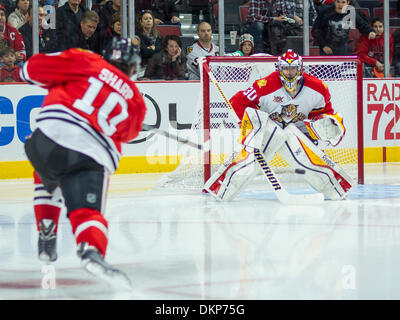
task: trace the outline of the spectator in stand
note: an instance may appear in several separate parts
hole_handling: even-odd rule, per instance
[[[271,24],[273,20],[280,18],[276,17],[273,17],[273,12],[274,4],[275,0],[249,0],[249,9],[247,17],[246,22],[245,30],[253,36],[254,40],[254,51],[258,53],[271,52],[271,47],[269,33],[270,35],[269,29]]]
[[[325,8],[328,6],[334,7],[334,1],[336,0],[314,0],[315,2],[315,6],[317,10],[318,14],[323,8]],[[356,9],[360,16],[366,20],[368,22],[369,22],[369,18],[365,15],[365,13],[360,10],[361,8],[357,0],[350,0],[349,3],[352,6]]]
[[[156,25],[160,24],[173,25],[181,25],[180,21],[179,16],[178,10],[175,4],[175,0],[153,0],[152,3],[152,11],[154,15],[155,19],[155,23]]]
[[[10,25],[17,29],[18,29],[28,21],[29,16],[29,12],[30,0],[17,0],[15,9],[8,17],[8,21]]]
[[[354,53],[360,57],[364,64],[364,77],[384,77],[384,25],[382,17],[375,17],[372,21],[371,25],[375,31],[376,35],[375,39],[370,40],[367,35],[361,35],[357,46]],[[393,37],[389,32],[389,52],[390,64],[392,64],[392,60],[394,44]]]
[[[357,12],[351,13],[351,10],[348,10],[349,0],[335,0],[333,6],[328,6],[322,9],[317,18],[312,28],[312,34],[315,44],[319,46],[321,55],[348,55],[352,53],[352,51],[348,44],[349,40],[349,32],[350,28],[355,26],[359,31],[360,33],[368,35],[368,39],[374,39],[376,35],[373,29],[366,20],[361,17]],[[350,19],[353,15],[356,19]]]
[[[143,80],[185,80],[187,67],[186,66],[186,58],[182,50],[182,44],[179,36],[175,35],[168,35],[164,38],[163,45],[163,50],[155,54],[150,58],[147,66],[145,72]]]
[[[0,82],[22,82],[22,81],[19,75],[20,68],[16,65],[15,66],[16,58],[16,53],[12,48],[6,47],[1,50],[0,51],[0,57],[2,61],[3,65],[0,70]]]
[[[214,45],[212,42],[212,29],[211,25],[207,22],[203,21],[198,25],[197,32],[199,40],[192,45],[188,47],[186,55],[187,60],[188,80],[200,80],[199,59],[204,57],[211,56],[215,56],[219,55],[219,47]]]
[[[81,4],[81,0],[68,0],[64,5],[57,8],[56,13],[56,26],[57,36],[60,46],[60,50],[65,50],[68,48],[72,48],[76,42],[79,34],[80,24],[83,14],[86,10]]]
[[[99,35],[95,32],[99,23],[99,16],[96,11],[91,10],[87,10],[89,11],[85,11],[80,22],[80,28],[78,32],[78,37],[76,37],[76,42],[70,47],[75,47],[90,50],[101,55]]]
[[[393,53],[393,60],[392,65],[394,68],[394,76],[396,77],[400,77],[400,29],[397,29],[392,35],[394,44]]]
[[[276,18],[273,21],[270,27],[271,51],[272,55],[281,55],[285,49],[286,43],[287,36],[302,36],[303,34],[302,28],[303,22],[303,0],[276,0],[274,6],[273,14]],[[313,0],[309,0],[309,17],[310,25],[312,25],[317,16]]]
[[[100,31],[106,29],[110,26],[112,15],[116,13],[116,12],[120,13],[121,1],[122,0],[113,0],[106,2],[103,6],[102,5],[98,11],[98,12],[100,20],[98,27],[99,32]]]
[[[142,67],[147,66],[148,60],[156,53],[162,51],[162,37],[157,30],[154,21],[154,17],[153,13],[149,10],[145,10],[140,17],[138,23],[137,34],[140,39],[140,52],[142,59]]]
[[[18,30],[11,26],[7,21],[6,16],[6,12],[4,4],[0,4],[0,50],[7,46],[13,49],[16,53],[16,63],[21,67],[23,62],[26,60],[26,52],[24,43],[22,35],[18,31]]]
[[[42,5],[38,5],[39,31],[39,53],[48,53],[55,52],[59,51],[59,47],[58,43],[56,30],[49,28],[45,20],[46,13]],[[33,52],[32,30],[33,20],[33,10],[32,6],[28,9],[29,15],[27,23],[20,27],[19,31],[22,35],[26,50],[26,54],[28,59],[32,56]]]
[[[236,52],[226,54],[226,56],[250,56],[255,53],[254,52],[254,39],[252,35],[250,34],[244,34],[240,36],[239,41],[239,50],[235,51]]]

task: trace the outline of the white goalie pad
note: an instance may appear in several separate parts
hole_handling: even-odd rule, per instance
[[[326,199],[335,200],[344,199],[354,184],[353,179],[337,164],[328,157],[323,151],[318,148],[294,125],[290,124],[286,129],[289,134],[284,146],[279,151],[283,158],[295,169],[305,169],[304,179],[316,190],[324,194]]]
[[[235,198],[235,197],[246,185],[246,184],[252,180],[258,171],[258,165],[255,160],[254,153],[249,153],[243,148],[241,152],[232,154],[230,158],[224,162],[205,184],[204,189],[205,190],[218,200],[223,201],[229,201]]]
[[[222,165],[218,169],[206,183],[204,189],[219,200],[230,201],[253,179],[260,167],[255,159],[254,149],[262,150],[266,162],[271,160],[285,141],[286,135],[284,131],[273,121],[269,117],[268,113],[252,108],[246,108],[241,124],[241,128],[239,142],[245,146],[239,153],[235,153]]]
[[[284,130],[277,125],[274,121],[269,118],[269,114],[265,112],[252,108],[246,108],[241,124],[241,135],[238,141],[245,146],[260,150],[264,156],[266,161],[269,162],[280,148],[286,139],[286,134]]]

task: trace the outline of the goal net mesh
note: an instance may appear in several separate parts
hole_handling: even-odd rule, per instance
[[[164,186],[197,189],[202,189],[205,181],[205,173],[208,166],[211,174],[225,159],[231,155],[234,150],[238,151],[241,147],[237,141],[239,127],[219,91],[212,81],[207,79],[202,67],[201,78],[202,91],[199,95],[197,107],[191,129],[185,132],[185,138],[201,143],[205,150],[210,150],[210,157],[205,157],[204,151],[199,151],[189,147],[185,148],[180,156],[179,166],[172,172],[165,174],[159,182],[159,186]],[[333,59],[328,61],[323,60],[304,58],[304,71],[324,81],[330,90],[332,106],[336,112],[340,112],[343,116],[346,129],[346,134],[338,146],[334,147],[322,146],[323,150],[336,162],[343,166],[348,173],[357,181],[358,169],[357,124],[357,60]],[[229,99],[237,92],[248,88],[257,80],[276,70],[275,62],[277,58],[232,58],[225,60],[220,57],[210,59],[208,63],[210,71],[214,76],[225,96]],[[278,153],[269,164],[274,168],[280,179],[284,179],[289,165]],[[209,140],[204,142],[205,130],[209,135]],[[209,116],[204,120],[205,111]]]

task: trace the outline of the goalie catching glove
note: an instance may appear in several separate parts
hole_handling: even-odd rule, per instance
[[[314,120],[305,119],[304,122],[310,135],[312,139],[325,141],[334,146],[338,145],[345,134],[345,128],[343,124],[343,119],[341,113],[336,113],[332,115],[326,114],[321,115]]]

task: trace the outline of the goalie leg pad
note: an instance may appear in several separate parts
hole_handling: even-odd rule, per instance
[[[339,165],[334,162],[311,142],[295,125],[290,125],[284,130],[288,130],[294,134],[289,135],[285,145],[278,151],[286,161],[295,169],[305,169],[304,179],[315,189],[324,194],[325,198],[335,200],[344,199],[354,184],[353,180]]]
[[[235,153],[223,164],[218,169],[205,184],[204,189],[205,190],[218,200],[223,201],[230,201],[243,189],[247,183],[251,181],[258,171],[258,165],[255,160],[254,153],[250,153],[243,149],[238,155]]]
[[[269,162],[280,148],[286,139],[286,132],[281,128],[272,120],[269,117],[268,113],[252,108],[246,108],[241,125],[241,132],[239,142],[245,146],[260,150],[263,154],[267,162]]]

